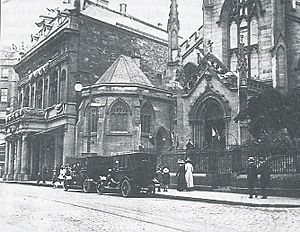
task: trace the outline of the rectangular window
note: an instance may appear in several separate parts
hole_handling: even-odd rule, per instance
[[[1,91],[0,95],[1,93],[1,102],[8,102],[8,89],[6,88],[2,88]]]
[[[7,79],[9,74],[9,69],[7,68],[2,68],[2,70],[1,77],[5,79]]]

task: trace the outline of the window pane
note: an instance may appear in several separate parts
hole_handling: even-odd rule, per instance
[[[9,69],[7,68],[2,68],[2,78],[8,78],[9,73]]]
[[[235,48],[239,47],[237,45],[238,42],[237,37],[237,25],[234,21],[230,27],[230,48]]]
[[[258,23],[256,19],[255,18],[251,20],[250,29],[250,42],[251,46],[253,44],[257,44],[258,42]]]
[[[6,88],[2,88],[1,91],[1,102],[8,102],[8,89]]]

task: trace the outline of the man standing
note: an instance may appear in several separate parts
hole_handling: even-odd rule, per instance
[[[260,165],[258,169],[258,172],[261,176],[260,180],[261,184],[261,189],[262,199],[266,199],[267,197],[267,186],[269,185],[271,177],[271,169],[268,162],[266,161],[264,157],[259,157]]]
[[[257,193],[254,190],[255,184],[257,180],[257,168],[254,162],[254,157],[249,157],[248,159],[249,163],[247,169],[247,176],[248,186],[249,194],[249,198],[253,198],[254,193],[256,198],[257,197]]]

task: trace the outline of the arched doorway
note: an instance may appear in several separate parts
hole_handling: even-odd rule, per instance
[[[225,128],[224,111],[220,103],[214,99],[210,99],[199,105],[201,106],[196,111],[194,126],[194,140],[196,146],[202,149],[224,149],[226,145],[226,137]]]

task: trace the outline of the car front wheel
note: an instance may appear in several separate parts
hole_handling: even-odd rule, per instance
[[[68,191],[68,189],[67,180],[64,180],[63,183],[63,189],[64,191]]]
[[[83,192],[87,193],[91,192],[91,184],[86,178],[83,183]]]
[[[129,181],[127,180],[123,180],[122,184],[121,185],[121,192],[123,197],[128,197],[132,195],[132,187]]]

